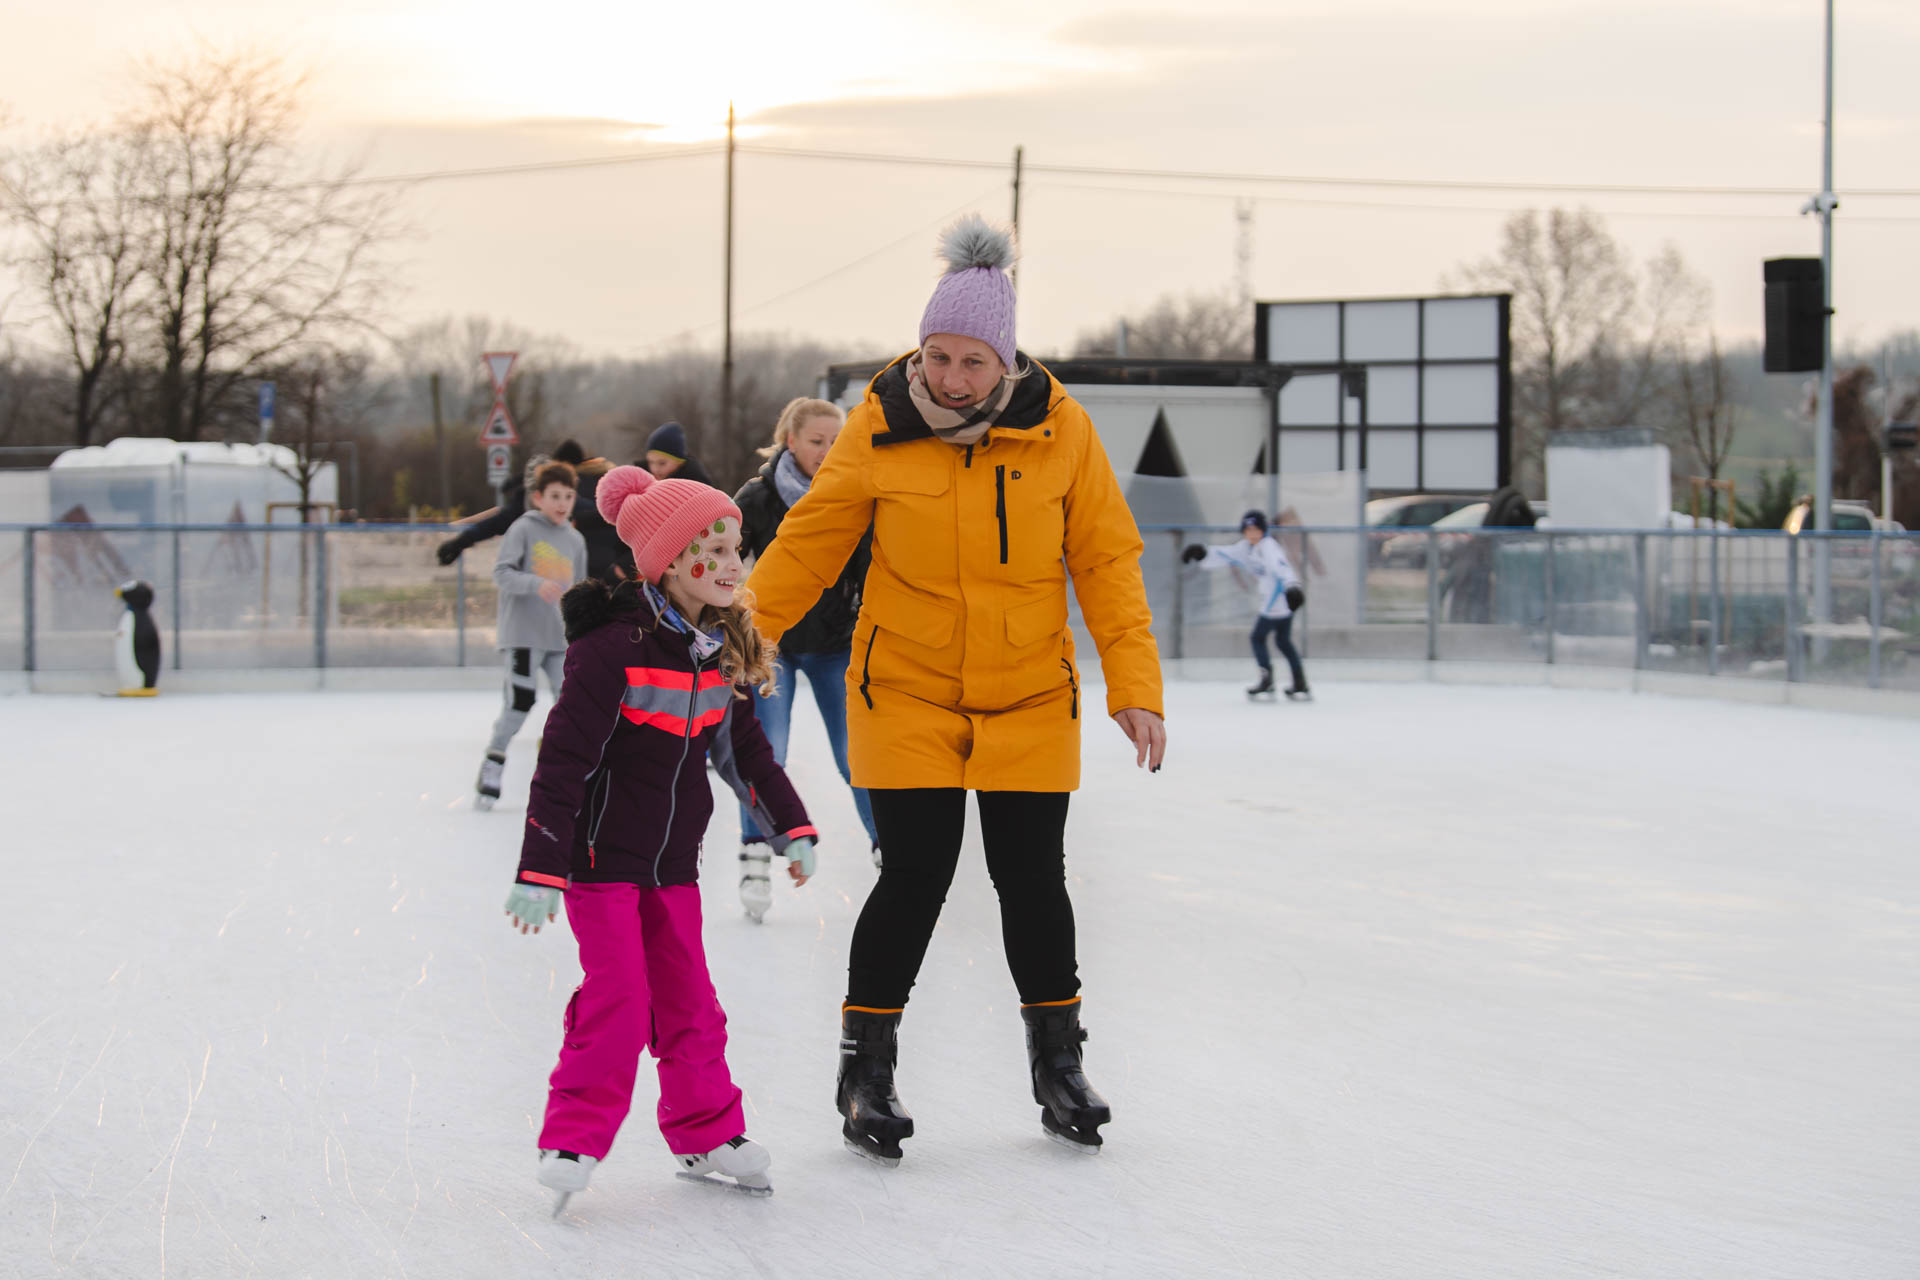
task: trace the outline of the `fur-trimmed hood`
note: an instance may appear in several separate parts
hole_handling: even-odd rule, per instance
[[[631,618],[645,629],[650,629],[654,618],[637,584],[630,580],[611,585],[598,578],[586,578],[568,589],[559,603],[568,644],[614,621]]]

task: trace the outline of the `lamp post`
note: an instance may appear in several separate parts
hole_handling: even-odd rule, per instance
[[[1357,563],[1356,625],[1364,625],[1366,618],[1367,582],[1371,545],[1366,518],[1366,508],[1369,496],[1368,469],[1368,396],[1367,373],[1366,368],[1343,368],[1340,377],[1342,399],[1350,397],[1358,401],[1358,492],[1356,517]]]

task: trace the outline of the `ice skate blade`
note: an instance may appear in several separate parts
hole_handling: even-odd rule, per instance
[[[1099,1153],[1103,1145],[1103,1140],[1096,1126],[1083,1134],[1055,1120],[1051,1113],[1043,1109],[1042,1116],[1043,1129],[1050,1140],[1079,1154],[1094,1155]]]
[[[560,1217],[571,1197],[574,1193],[570,1191],[559,1191],[557,1195],[552,1213],[552,1217],[556,1220]]]
[[[737,1181],[715,1174],[703,1174],[677,1171],[675,1177],[689,1182],[722,1188],[755,1197],[767,1197],[772,1195],[773,1189],[769,1181],[762,1175],[752,1175]]]
[[[482,811],[491,811],[498,798],[477,794],[474,800],[474,809]]]
[[[900,1165],[902,1153],[887,1154],[876,1148],[870,1147],[852,1138],[843,1138],[844,1144],[848,1150],[868,1161],[887,1168],[892,1168]]]

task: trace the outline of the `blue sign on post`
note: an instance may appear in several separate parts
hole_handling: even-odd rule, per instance
[[[259,387],[260,438],[263,443],[267,441],[270,435],[275,416],[275,383],[271,381],[262,381]]]

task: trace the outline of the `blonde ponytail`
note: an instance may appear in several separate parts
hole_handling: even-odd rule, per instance
[[[826,400],[808,397],[796,397],[785,406],[777,419],[770,444],[757,450],[759,456],[772,457],[787,445],[792,433],[802,422],[817,417],[831,417],[843,424],[846,417],[840,407]]]

